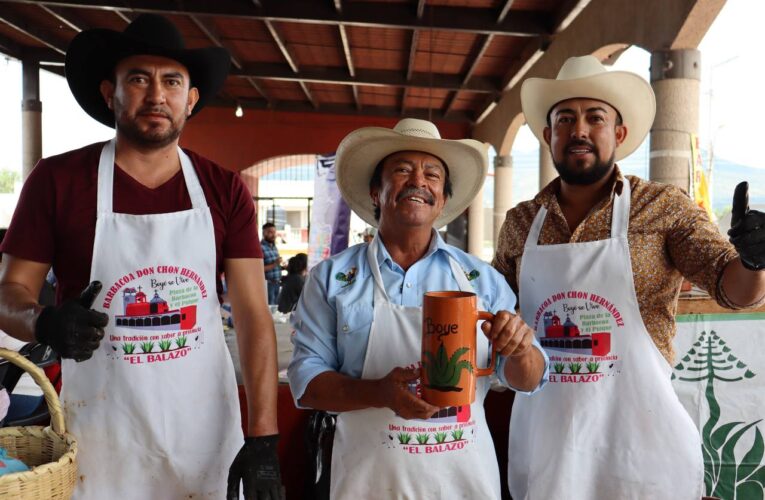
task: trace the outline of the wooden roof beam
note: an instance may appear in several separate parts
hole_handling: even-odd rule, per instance
[[[495,35],[491,34],[483,35],[483,39],[478,41],[473,51],[473,54],[470,59],[472,61],[464,76],[463,85],[466,85],[467,83],[473,75],[482,58],[493,40]],[[507,16],[514,1],[515,0],[507,0],[497,16],[497,23],[501,24]],[[448,113],[453,105],[456,101],[458,92],[456,90],[451,97],[444,110],[445,113]]]
[[[117,9],[108,9],[113,12],[121,19],[127,24],[131,23],[133,19],[131,13],[130,15],[129,11],[125,11]]]
[[[91,26],[80,19],[70,14],[62,14],[59,9],[40,4],[39,8],[54,18],[59,22],[67,26],[78,33],[84,30],[91,29]]]
[[[414,29],[411,36],[409,54],[407,65],[406,78],[406,82],[410,81],[412,77],[420,33],[419,29]],[[416,13],[417,19],[421,19],[424,13],[424,8],[427,0],[416,0]],[[408,87],[404,87],[401,96],[401,103],[400,107],[402,117],[405,113],[406,107],[406,101],[408,93]]]
[[[219,47],[227,49],[229,53],[232,65],[237,69],[242,69],[242,64],[229,48],[223,43],[219,35],[213,26],[198,17],[194,15],[189,15],[190,20],[202,31],[213,44]],[[257,83],[254,78],[245,78],[251,86],[268,101],[270,100],[268,94],[263,90],[262,86]]]
[[[263,20],[266,26],[273,39],[290,68],[295,75],[299,74],[299,69],[295,61],[294,57],[290,52],[274,24],[271,20]],[[300,86],[309,102],[316,108],[319,107],[313,95],[305,82],[298,78],[296,80]]]
[[[350,76],[355,78],[355,70],[348,37],[345,26],[339,23],[338,27],[344,55]],[[355,105],[359,110],[361,105],[359,98],[358,90],[356,86],[352,86],[352,91]],[[338,13],[342,13],[342,4],[341,0],[333,0],[335,9]]]
[[[494,78],[474,76],[465,86],[461,75],[418,73],[413,73],[412,77],[408,82],[398,70],[380,70],[356,69],[356,77],[350,77],[344,68],[338,68],[314,66],[307,66],[294,73],[289,66],[284,64],[275,64],[259,63],[257,64],[245,64],[242,69],[232,71],[231,76],[286,81],[300,81],[331,84],[420,88],[428,88],[453,91],[462,90],[474,92],[495,94],[499,92],[498,82]]]
[[[331,4],[314,0],[259,0],[259,4],[237,0],[217,0],[213,2],[206,0],[131,0],[127,3],[123,0],[0,0],[0,3],[21,3],[59,7],[76,7],[109,10],[117,12],[153,12],[162,14],[185,15],[223,16],[266,21],[274,21],[336,25],[340,24],[380,28],[413,29],[428,29],[514,36],[536,36],[549,34],[549,26],[553,24],[551,15],[542,12],[526,11],[508,12],[499,24],[495,9],[483,9],[464,7],[418,5],[417,12],[408,4],[389,3],[377,4],[363,2],[343,4],[341,13]]]
[[[38,27],[30,24],[19,16],[11,12],[4,8],[0,13],[0,21],[17,31],[31,38],[62,55],[66,53],[66,48],[62,42],[54,39]]]
[[[374,116],[399,117],[399,107],[365,106],[358,110],[353,104],[344,105],[338,104],[323,104],[320,109],[312,107],[309,103],[302,101],[279,101],[270,106],[264,99],[238,99],[244,109],[269,109],[277,111],[308,112],[327,114],[343,114],[361,116]],[[429,119],[429,114],[431,120],[442,120],[462,122],[470,121],[472,117],[463,112],[454,111],[447,116],[439,110],[432,110],[432,112],[425,108],[414,108],[408,112],[408,116],[425,119]],[[208,106],[215,106],[230,107],[231,105],[228,100],[217,97],[208,104]]]
[[[421,19],[423,16],[426,3],[426,0],[416,0],[417,4],[416,11],[416,15],[418,19]]]
[[[360,110],[362,106],[361,104],[358,87],[355,85],[351,85],[355,105],[357,110]]]

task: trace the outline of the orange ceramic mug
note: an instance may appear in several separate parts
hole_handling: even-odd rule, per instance
[[[477,331],[476,324],[478,320],[494,320],[494,314],[477,310],[477,299],[474,293],[455,291],[437,291],[425,293],[423,299],[422,329],[421,382],[422,398],[430,404],[441,407],[469,405],[475,400],[475,394],[477,377],[490,375],[494,371],[496,355],[492,354],[488,368],[476,367],[477,335],[483,335]]]

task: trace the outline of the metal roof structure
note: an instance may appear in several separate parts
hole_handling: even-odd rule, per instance
[[[473,124],[484,116],[505,90],[511,88],[535,62],[558,33],[568,26],[589,0],[217,0],[213,1],[193,0],[0,0],[0,51],[15,58],[38,60],[43,68],[63,75],[63,60],[68,43],[81,30],[95,28],[122,30],[138,13],[151,12],[165,15],[177,25],[190,48],[218,45],[230,50],[233,71],[213,105],[276,110],[382,116],[414,116]]]

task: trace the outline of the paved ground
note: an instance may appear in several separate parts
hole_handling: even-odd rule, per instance
[[[274,319],[274,324],[276,332],[277,343],[278,366],[280,373],[280,382],[287,382],[282,376],[288,365],[292,355],[292,345],[290,341],[290,335],[292,328],[289,323],[286,316],[276,312]],[[237,383],[242,383],[238,351],[234,329],[229,329],[224,332],[226,342],[232,357],[236,373]]]

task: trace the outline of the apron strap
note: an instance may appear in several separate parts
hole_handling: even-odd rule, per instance
[[[98,176],[97,215],[113,213],[114,162],[116,139],[115,137],[103,146],[99,159]],[[185,182],[190,198],[193,209],[203,208],[207,206],[206,199],[197,175],[189,156],[178,147],[177,149]]]
[[[113,212],[113,170],[116,139],[112,139],[103,146],[99,159],[97,191],[97,215],[105,214],[109,214]]]
[[[541,206],[531,225],[526,241],[524,245],[524,248],[534,247],[538,246],[538,242],[542,227],[547,213],[547,209],[545,206]]]
[[[206,199],[197,175],[190,158],[179,146],[177,149],[186,185],[190,198],[193,209],[197,209],[207,207]]]
[[[612,215],[611,238],[623,237],[626,238],[628,232],[630,208],[631,204],[631,188],[629,180],[625,177],[622,184],[622,191],[620,195],[615,195],[613,204]]]
[[[379,246],[379,238],[377,234],[368,246],[367,251],[367,258],[375,284],[374,291],[374,300],[373,304],[383,301],[388,302],[389,300],[379,268],[379,264],[377,258],[377,254]]]
[[[460,291],[473,293],[474,289],[467,278],[464,270],[454,258],[447,254],[452,273],[458,284]]]

